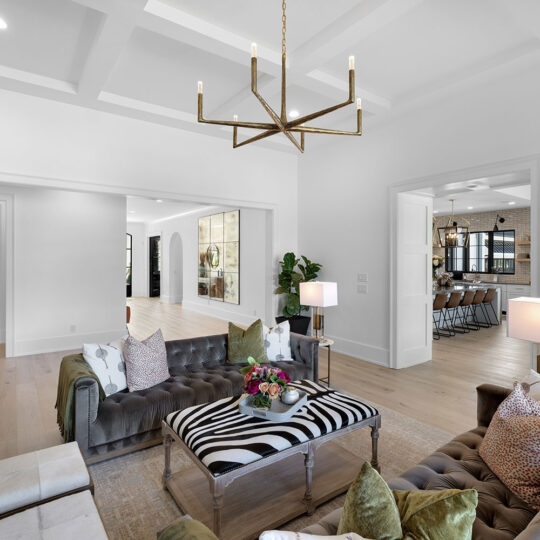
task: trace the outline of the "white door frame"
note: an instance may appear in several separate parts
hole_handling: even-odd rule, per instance
[[[6,266],[6,312],[5,314],[6,326],[5,347],[6,345],[5,356],[8,357],[13,356],[14,346],[14,255],[14,198],[12,194],[0,193],[0,199],[5,205],[5,225],[6,247],[6,260],[3,262]]]
[[[396,217],[397,199],[397,193],[423,189],[447,184],[519,171],[529,171],[531,189],[531,296],[539,296],[540,274],[539,276],[540,264],[538,258],[540,243],[538,232],[540,227],[540,154],[533,155],[444,173],[437,175],[423,177],[396,183],[389,187],[390,207],[390,359],[389,366],[396,369],[396,341],[399,322],[397,316],[396,286],[397,282],[396,259],[397,248],[396,241],[397,237],[396,233],[397,221]],[[531,367],[536,369],[536,345],[532,345],[531,350]]]

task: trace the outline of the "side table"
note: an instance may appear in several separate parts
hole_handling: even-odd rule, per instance
[[[319,382],[325,383],[329,388],[330,384],[331,362],[331,348],[334,344],[333,340],[327,338],[319,340],[319,348],[327,348],[327,376],[325,377],[319,378]]]

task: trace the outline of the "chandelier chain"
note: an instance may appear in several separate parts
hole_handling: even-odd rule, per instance
[[[282,55],[286,57],[286,0],[283,0],[282,3]]]

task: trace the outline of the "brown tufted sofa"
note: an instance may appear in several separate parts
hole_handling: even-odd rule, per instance
[[[79,379],[75,385],[75,438],[87,462],[92,463],[131,451],[153,445],[161,442],[161,421],[168,414],[176,410],[242,393],[243,378],[238,369],[244,364],[227,364],[227,334],[171,341],[166,342],[168,366],[171,377],[166,381],[149,389],[133,392],[123,391],[110,395],[100,403],[98,385],[95,379],[87,377]],[[291,348],[293,360],[271,363],[287,372],[292,379],[309,379],[314,381],[318,380],[318,342],[313,338],[291,333]]]
[[[492,385],[485,384],[477,387],[477,411],[478,427],[460,435],[388,484],[392,489],[409,490],[417,489],[430,490],[475,488],[478,492],[479,500],[472,538],[476,540],[506,540],[516,538],[520,540],[540,540],[540,515],[526,503],[506,488],[487,466],[478,454],[478,450],[493,415],[499,405],[511,391],[508,389]],[[327,516],[318,523],[303,530],[307,533],[322,535],[336,534],[342,510],[338,509]]]

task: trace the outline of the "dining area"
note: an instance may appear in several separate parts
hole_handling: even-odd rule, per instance
[[[449,338],[461,334],[479,331],[484,328],[489,328],[500,324],[501,318],[501,289],[495,285],[455,283],[443,289],[434,289],[433,294],[433,339],[438,341],[442,337]]]

